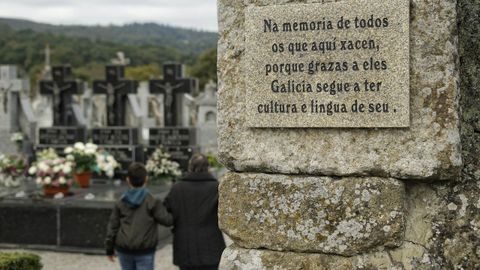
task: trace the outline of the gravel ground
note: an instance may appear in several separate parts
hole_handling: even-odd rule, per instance
[[[88,255],[76,253],[53,252],[49,251],[27,250],[10,250],[0,250],[0,252],[27,252],[39,255],[41,257],[41,261],[44,266],[42,270],[121,270],[117,259],[115,264],[108,261],[106,256],[94,255]],[[157,251],[155,258],[155,270],[178,270],[178,268],[172,264],[172,248],[171,244],[169,244]]]

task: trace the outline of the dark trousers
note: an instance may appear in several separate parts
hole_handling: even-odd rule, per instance
[[[180,266],[180,270],[218,270],[218,265],[213,265],[215,266],[196,266],[186,267]]]

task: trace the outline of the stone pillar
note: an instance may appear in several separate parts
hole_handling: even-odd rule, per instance
[[[220,188],[219,217],[220,228],[235,242],[223,252],[221,269],[480,269],[478,245],[480,238],[480,169],[479,152],[480,142],[479,114],[480,40],[478,36],[480,3],[459,0],[458,9],[456,0],[410,0],[410,7],[410,57],[409,65],[410,81],[409,128],[251,128],[246,110],[248,77],[246,33],[246,10],[251,7],[314,4],[332,5],[334,1],[312,0],[306,1],[218,0],[219,20],[218,64],[219,76],[218,128],[220,160],[232,171],[223,178]],[[457,27],[457,9],[460,28],[460,33]]]

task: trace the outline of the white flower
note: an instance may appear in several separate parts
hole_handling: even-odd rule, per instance
[[[68,161],[73,161],[74,160],[74,156],[72,155],[67,155],[66,158]]]
[[[87,143],[85,146],[86,149],[93,149],[91,150],[96,151],[98,148],[99,147],[95,144],[91,143]]]
[[[37,177],[35,181],[37,185],[43,184],[42,183],[42,178],[41,177]]]
[[[73,152],[73,148],[71,147],[67,147],[66,149],[65,147],[64,153],[67,154],[71,154]]]
[[[48,185],[51,184],[52,179],[50,178],[52,177],[47,177],[49,176],[45,177],[44,182],[44,183]]]
[[[66,184],[66,180],[65,177],[60,177],[59,180],[59,184],[63,185]]]
[[[71,168],[70,164],[65,164],[64,169],[63,167],[63,172],[66,174],[68,174],[72,172],[72,166]]]
[[[37,168],[34,166],[33,166],[29,168],[28,172],[30,175],[34,175],[37,171]]]
[[[95,154],[96,150],[92,148],[86,148],[85,153],[85,154],[92,155],[90,154]]]
[[[53,171],[54,173],[58,173],[61,169],[61,167],[59,166],[55,166],[54,168],[53,166]]]
[[[107,177],[112,178],[113,178],[114,175],[114,171],[112,170],[106,172]]]
[[[44,162],[39,162],[37,166],[40,171],[45,171],[49,170],[49,166]]]
[[[81,151],[85,150],[85,146],[82,142],[78,142],[74,144],[74,148]]]

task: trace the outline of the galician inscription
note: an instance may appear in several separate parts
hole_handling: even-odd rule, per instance
[[[324,4],[320,3],[256,7],[248,7],[246,13],[246,107],[247,125],[251,127],[306,127],[321,128],[342,127],[346,128],[409,127],[409,0],[360,0],[358,1],[343,1]]]

